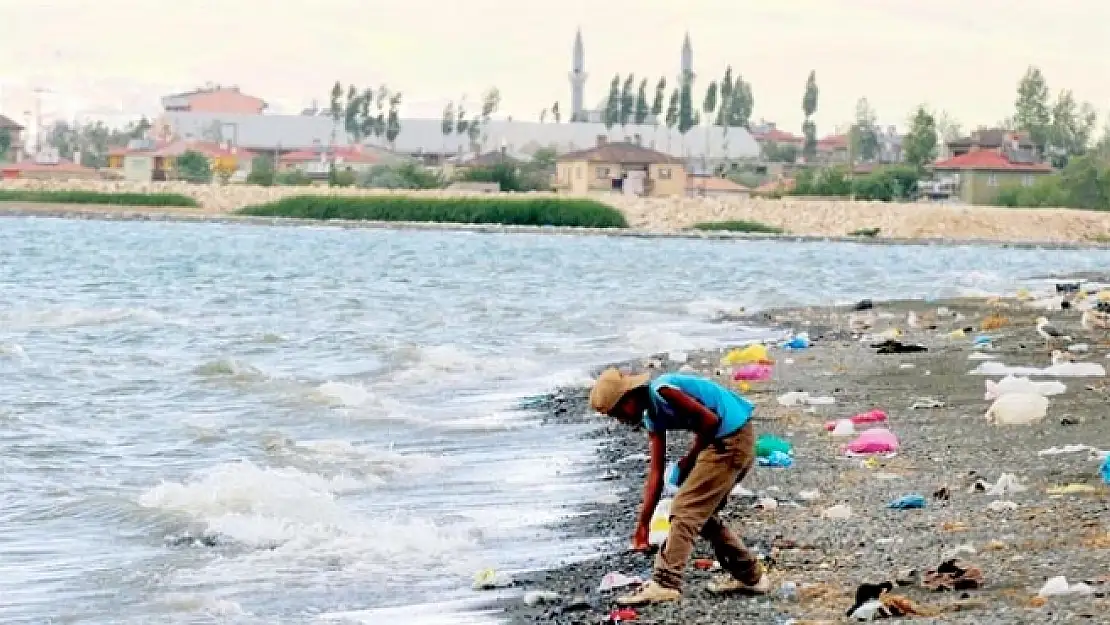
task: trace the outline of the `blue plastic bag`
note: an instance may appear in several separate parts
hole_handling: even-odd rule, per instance
[[[912,509],[918,509],[925,508],[926,504],[926,500],[923,496],[916,494],[910,494],[902,497],[888,504],[888,508],[893,509],[905,510]]]
[[[664,475],[664,492],[669,495],[673,495],[678,490],[681,485],[679,481],[679,468],[676,461],[672,461],[668,466]]]
[[[763,467],[788,468],[793,465],[793,456],[780,451],[773,451],[767,457],[758,457],[758,464]]]
[[[810,342],[807,336],[803,335],[799,335],[794,337],[787,342],[783,343],[783,347],[790,349],[805,349],[810,346]]]
[[[1110,453],[1105,458],[1100,470],[1102,478],[1106,484],[1110,484]]]

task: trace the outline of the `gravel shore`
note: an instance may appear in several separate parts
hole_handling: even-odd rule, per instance
[[[785,438],[795,446],[795,465],[787,469],[759,468],[742,484],[756,497],[734,496],[724,513],[728,523],[768,560],[775,592],[764,598],[715,598],[704,589],[712,574],[690,567],[681,603],[640,609],[637,623],[843,623],[858,586],[931,570],[953,556],[984,571],[983,588],[964,592],[931,592],[916,582],[894,590],[938,615],[913,617],[918,622],[985,624],[1040,623],[1110,623],[1110,492],[1100,479],[1098,455],[1089,451],[1044,455],[1040,451],[1079,443],[1110,450],[1110,398],[1105,377],[1056,377],[1068,387],[1065,394],[1049,397],[1048,417],[1033,425],[994,426],[983,417],[991,402],[984,399],[984,382],[1002,377],[968,374],[983,361],[968,358],[980,351],[1007,365],[1048,367],[1050,356],[1033,329],[1036,317],[1043,314],[1091,349],[1076,358],[1108,366],[1106,335],[1093,336],[1080,328],[1078,310],[1036,310],[1028,304],[1011,299],[875,303],[873,311],[860,313],[839,307],[770,311],[736,322],[810,332],[814,346],[798,351],[771,350],[776,363],[772,380],[756,384],[748,394],[757,404],[756,430]],[[594,559],[515,580],[522,593],[500,602],[508,623],[600,623],[608,618],[614,595],[597,591],[605,572],[648,575],[651,558],[623,551],[633,529],[645,467],[645,436],[588,413],[584,389],[563,390],[551,399],[551,420],[598,423],[593,435],[599,442],[598,478],[610,480],[617,496],[565,524],[567,534],[610,539],[609,549]],[[823,424],[877,408],[886,411],[902,446],[898,454],[869,465],[841,455],[839,447],[850,439],[833,439]],[[870,334],[898,327],[905,333],[898,340],[928,347],[923,353],[879,354],[852,329],[850,321],[871,318]],[[1094,594],[1035,599],[1047,579],[1062,575],[1072,583],[1089,580]],[[1014,474],[1026,490],[996,497],[973,489],[977,479],[994,484],[1004,472]],[[833,406],[781,407],[777,397],[790,390],[835,397]],[[688,354],[687,365],[707,375],[720,374],[722,350]],[[981,333],[993,337],[992,348],[976,349],[972,343],[986,315],[1004,317],[1004,327]],[[921,494],[928,502],[923,510],[891,510],[886,504],[906,494]],[[659,371],[679,369],[683,364],[658,356],[630,365]],[[521,597],[530,590],[558,593],[556,601],[529,607]],[[839,503],[852,507],[847,520],[823,519],[822,511]],[[1072,484],[1090,486],[1089,492],[1053,495],[1051,488]],[[775,511],[753,509],[757,496],[777,499]],[[676,458],[688,443],[684,437],[671,437],[671,452]],[[778,589],[792,581],[799,589],[794,597],[780,596]],[[991,511],[994,501],[1013,502],[1017,509]],[[694,558],[713,557],[706,544],[699,542]],[[800,492],[819,490],[819,499],[803,501]],[[917,315],[919,329],[906,327],[910,311]],[[973,327],[972,335],[953,337],[952,330]]]

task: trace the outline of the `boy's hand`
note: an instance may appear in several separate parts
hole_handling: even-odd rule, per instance
[[[649,528],[646,526],[638,526],[632,538],[630,549],[631,551],[642,552],[650,551],[649,534]]]

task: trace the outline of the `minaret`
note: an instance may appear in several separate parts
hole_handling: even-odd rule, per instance
[[[572,69],[569,75],[572,90],[571,99],[571,121],[577,121],[584,118],[584,88],[587,77],[585,69],[584,46],[580,28],[576,35],[573,51]]]
[[[695,75],[693,68],[693,52],[692,45],[689,33],[687,32],[684,39],[681,55],[680,75],[679,77],[680,81],[687,80],[693,81]]]

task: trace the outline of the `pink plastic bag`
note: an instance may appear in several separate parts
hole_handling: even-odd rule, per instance
[[[733,379],[737,381],[764,381],[770,379],[773,370],[772,366],[764,364],[749,364],[741,367],[733,374]]]
[[[884,422],[888,419],[887,413],[879,409],[875,409],[870,411],[858,414],[850,418],[850,421],[855,425]],[[830,421],[825,423],[825,429],[832,432],[836,427],[837,421]]]
[[[873,428],[863,432],[844,448],[845,452],[853,454],[879,454],[895,452],[899,447],[899,442],[896,436],[886,428]]]

